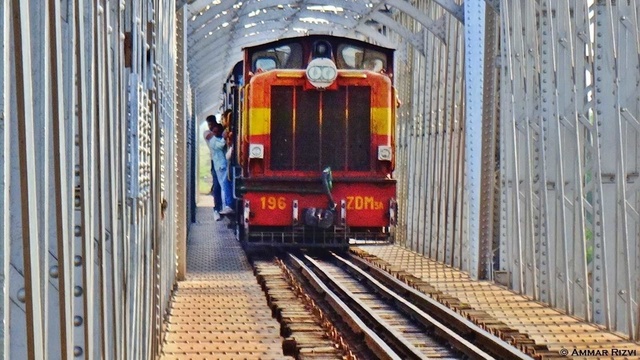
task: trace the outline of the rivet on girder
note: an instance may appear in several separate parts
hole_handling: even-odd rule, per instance
[[[17,293],[17,297],[20,302],[25,303],[26,301],[26,292],[24,288],[20,288]]]
[[[49,274],[52,278],[58,278],[59,274],[59,270],[57,265],[54,265],[50,267]]]

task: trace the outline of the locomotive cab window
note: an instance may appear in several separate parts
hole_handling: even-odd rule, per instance
[[[257,71],[267,71],[278,68],[277,67],[276,60],[273,58],[267,57],[263,57],[265,58],[260,58],[256,59],[254,67]]]
[[[387,59],[385,54],[371,49],[367,49],[349,44],[341,44],[338,48],[338,58],[337,64],[340,69],[351,69],[368,70],[376,72],[379,72],[387,68]]]
[[[265,71],[276,69],[298,69],[302,68],[302,48],[300,44],[296,43],[292,43],[290,44],[284,45],[259,51],[253,54],[252,59],[252,71],[257,72],[258,70]]]

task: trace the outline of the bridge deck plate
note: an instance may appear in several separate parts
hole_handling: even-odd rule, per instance
[[[615,359],[640,359],[640,344],[631,341],[598,325],[588,323],[488,281],[472,281],[466,273],[437,262],[412,251],[396,245],[370,245],[350,249],[354,254],[385,270],[394,276],[458,312],[490,332],[515,345],[525,352],[539,359],[586,359],[585,354],[596,354],[599,359],[610,358],[617,352]],[[607,350],[606,355],[603,351],[590,353],[582,350],[595,350],[593,349]],[[569,351],[567,356],[560,356],[560,350]]]
[[[161,360],[195,359],[286,359],[282,351],[283,339],[280,335],[280,324],[272,316],[272,312],[265,300],[265,296],[241,247],[234,237],[232,231],[226,227],[226,220],[216,222],[213,218],[212,208],[200,207],[197,214],[197,222],[190,227],[187,251],[187,280],[179,282],[174,292],[168,319],[165,323],[165,335],[161,352]]]

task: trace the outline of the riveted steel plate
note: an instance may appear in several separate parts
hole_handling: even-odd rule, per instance
[[[198,208],[198,214],[200,222],[192,225],[190,229],[187,253],[187,280],[228,280],[233,281],[239,279],[255,281],[251,267],[239,243],[235,238],[233,231],[228,228],[228,218],[217,221],[213,220],[213,210],[209,208]]]

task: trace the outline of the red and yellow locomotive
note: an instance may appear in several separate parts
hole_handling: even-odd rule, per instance
[[[353,39],[324,35],[311,35],[285,39],[244,49],[244,61],[237,66],[226,86],[226,105],[232,108],[236,147],[234,179],[238,236],[248,245],[315,247],[346,247],[350,239],[365,240],[389,240],[396,217],[396,183],[392,176],[395,158],[394,138],[396,98],[392,82],[393,72],[393,50]]]

